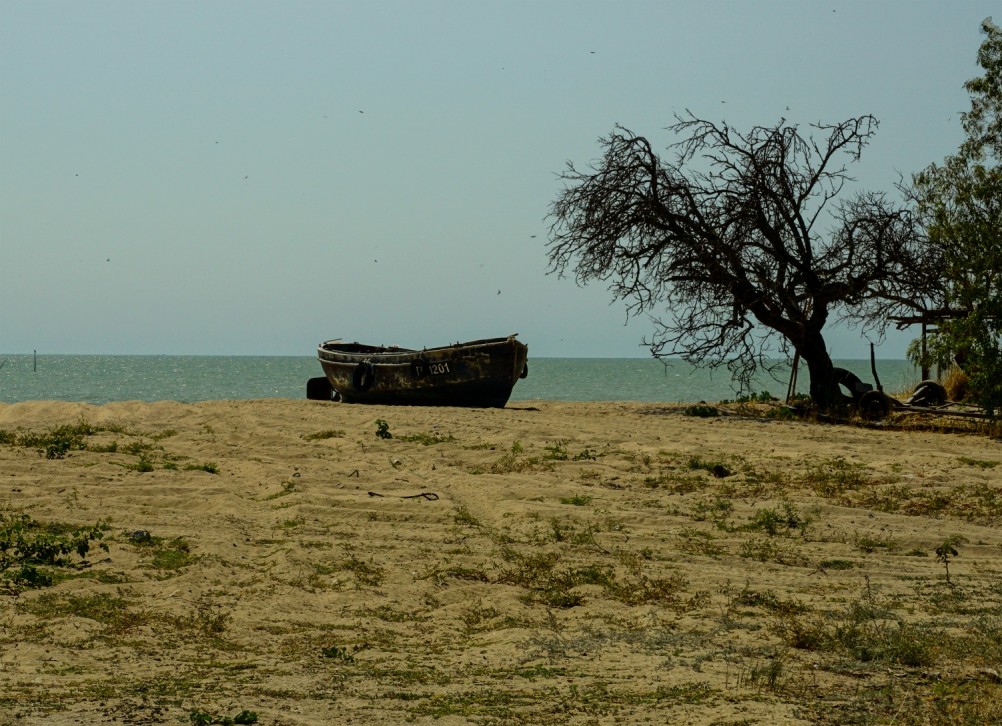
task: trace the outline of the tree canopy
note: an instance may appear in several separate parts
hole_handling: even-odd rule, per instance
[[[929,247],[941,260],[942,275],[933,295],[946,313],[932,346],[941,357],[945,350],[958,355],[970,377],[975,399],[993,416],[1002,412],[1002,165],[1002,30],[988,19],[981,26],[986,37],[978,51],[978,62],[985,73],[964,84],[971,96],[971,109],[961,115],[965,138],[956,154],[914,176],[911,194],[927,234]]]
[[[615,299],[626,301],[630,314],[649,314],[655,331],[647,343],[655,356],[678,356],[697,365],[727,365],[745,390],[754,374],[779,353],[795,352],[807,363],[812,399],[827,408],[841,399],[823,330],[831,317],[878,321],[912,303],[916,272],[929,268],[922,261],[929,248],[922,245],[909,209],[878,192],[846,192],[849,165],[857,161],[877,129],[877,119],[866,115],[831,124],[817,123],[806,136],[794,125],[757,126],[745,132],[686,113],[667,129],[675,138],[668,158],[661,157],[648,139],[620,126],[600,141],[603,157],[583,170],[569,162],[561,177],[565,185],[551,206],[548,252],[551,273],[572,273],[579,284],[606,281]]]

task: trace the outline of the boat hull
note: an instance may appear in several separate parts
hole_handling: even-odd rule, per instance
[[[512,336],[417,350],[328,341],[318,346],[318,359],[334,392],[343,402],[390,405],[451,406],[474,407],[505,407],[516,381],[526,374],[527,346]]]

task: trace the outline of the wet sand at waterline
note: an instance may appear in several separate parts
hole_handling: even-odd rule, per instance
[[[658,404],[518,402],[499,410],[357,406],[271,398],[252,401],[76,403],[45,401],[0,404],[0,493],[6,533],[20,520],[25,538],[49,525],[108,526],[79,567],[49,568],[51,586],[15,588],[16,554],[5,552],[0,659],[0,724],[207,723],[228,718],[263,724],[565,724],[750,724],[987,722],[1000,716],[1002,446],[985,435],[831,425],[742,414],[700,418]]]

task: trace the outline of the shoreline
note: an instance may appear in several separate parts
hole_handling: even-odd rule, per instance
[[[31,360],[0,370],[0,400],[11,402],[47,399],[83,401],[97,403],[121,400],[177,400],[186,402],[204,400],[305,399],[307,381],[322,374],[317,361],[310,358],[293,359],[217,358],[100,358],[86,359],[69,357],[58,362],[40,362],[37,374],[32,372]],[[737,396],[728,371],[696,369],[680,363],[666,367],[654,359],[530,359],[528,377],[515,383],[510,402],[535,400],[683,402],[734,400]],[[886,390],[910,390],[918,381],[917,374],[906,362],[878,366]],[[775,396],[785,396],[789,382],[789,372],[777,373],[778,381],[765,374],[751,383],[751,393],[769,392]],[[844,366],[865,381],[870,381],[869,363],[843,361]],[[808,382],[801,374],[799,389],[802,393]]]

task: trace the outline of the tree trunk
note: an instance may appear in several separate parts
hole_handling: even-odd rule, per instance
[[[818,407],[823,410],[829,410],[842,401],[842,396],[838,384],[834,379],[834,368],[823,337],[819,331],[807,334],[801,345],[795,347],[801,358],[806,362],[810,378],[810,396]]]

